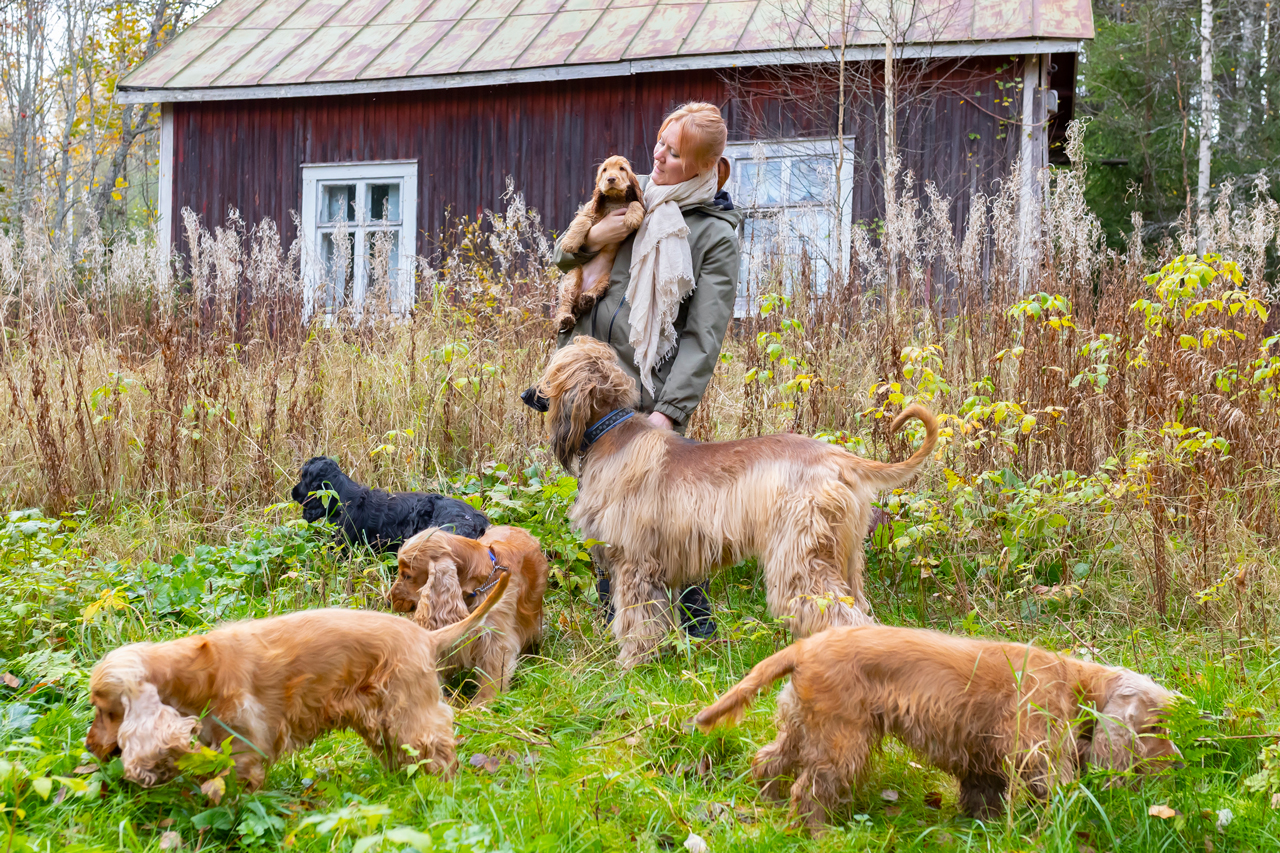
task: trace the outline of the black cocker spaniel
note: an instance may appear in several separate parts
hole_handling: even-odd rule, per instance
[[[488,517],[463,501],[435,493],[407,492],[390,493],[380,489],[372,489],[357,483],[344,474],[332,458],[317,456],[306,462],[300,470],[300,482],[292,489],[292,499],[303,507],[303,517],[310,523],[326,517],[339,528],[341,534],[350,543],[365,543],[382,552],[395,552],[404,541],[416,533],[429,527],[439,527],[467,538],[479,538],[489,525]],[[328,490],[337,493],[336,501],[330,495],[326,509],[324,496],[316,493]]]

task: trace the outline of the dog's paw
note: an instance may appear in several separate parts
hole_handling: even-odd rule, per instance
[[[558,331],[562,333],[567,333],[571,331],[576,324],[576,319],[572,313],[565,313],[558,316],[556,320]]]
[[[588,293],[584,293],[576,300],[575,309],[579,316],[580,316],[592,310],[596,304],[597,298],[594,294]]]

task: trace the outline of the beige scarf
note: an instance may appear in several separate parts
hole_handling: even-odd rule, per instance
[[[656,368],[674,349],[677,343],[674,324],[680,305],[695,287],[691,254],[688,241],[689,229],[684,220],[681,208],[711,202],[717,189],[717,172],[714,168],[677,185],[660,186],[650,183],[645,191],[646,215],[636,234],[633,246],[629,284],[625,298],[631,306],[629,339],[644,388],[652,395]]]

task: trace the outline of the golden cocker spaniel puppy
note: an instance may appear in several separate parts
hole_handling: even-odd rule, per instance
[[[598,168],[592,200],[581,207],[561,240],[561,250],[573,254],[580,250],[591,228],[611,212],[625,207],[627,211],[623,221],[632,232],[639,227],[645,214],[643,191],[628,159],[617,154],[606,159]],[[570,270],[561,279],[555,321],[561,332],[572,330],[578,318],[590,310],[608,288],[614,258],[620,244],[607,244],[588,265]]]
[[[413,621],[431,630],[465,617],[505,569],[511,578],[511,590],[488,614],[485,630],[468,642],[456,645],[451,653],[437,661],[444,673],[473,668],[480,674],[480,687],[471,704],[481,705],[508,689],[521,652],[533,646],[542,636],[543,599],[547,586],[548,564],[537,539],[520,527],[491,526],[478,541],[434,528],[422,531],[410,538],[398,551],[399,575],[388,596],[396,612],[413,612]]]
[[[1114,769],[1151,769],[1151,761],[1179,754],[1161,726],[1161,712],[1175,697],[1149,678],[1129,670],[1085,661],[1023,644],[992,642],[919,629],[867,626],[832,629],[794,644],[756,665],[744,679],[693,719],[704,732],[724,721],[737,721],[760,690],[779,678],[790,675],[777,704],[778,739],[757,752],[751,769],[765,796],[777,799],[788,779],[793,812],[817,832],[849,798],[883,737],[894,735],[928,762],[960,779],[960,806],[972,816],[989,817],[1000,812],[1010,780],[1016,776],[1035,795],[1044,798],[1052,785],[1071,780],[1086,763]]]
[[[479,624],[502,598],[510,579],[504,574],[481,606],[463,620],[431,632],[392,614],[340,609],[321,609],[229,624],[204,634],[165,642],[129,644],[112,651],[95,666],[91,675],[91,700],[96,712],[85,746],[101,760],[120,753],[126,778],[148,788],[176,776],[176,760],[190,751],[192,736],[212,747],[233,736],[237,777],[251,789],[262,785],[267,764],[331,731],[348,727],[361,735],[371,750],[389,765],[427,760],[426,770],[450,776],[456,766],[452,709],[443,700],[435,662]]]
[[[891,464],[860,458],[836,446],[791,433],[703,444],[652,425],[644,416],[632,416],[639,401],[636,382],[623,371],[609,345],[581,335],[554,354],[536,389],[548,402],[552,449],[563,465],[578,476],[578,494],[569,516],[584,537],[606,543],[597,549],[610,572],[616,614],[614,632],[621,645],[619,663],[629,667],[651,656],[673,623],[669,592],[704,581],[714,569],[756,557],[764,576],[769,613],[786,619],[794,636],[803,637],[835,625],[858,625],[873,621],[863,590],[863,543],[876,493],[908,482],[929,457],[939,435],[936,420],[923,406],[911,405],[894,419],[894,430],[909,418],[921,419],[927,431],[922,445],[908,460]]]

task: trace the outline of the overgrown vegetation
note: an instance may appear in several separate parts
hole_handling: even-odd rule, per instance
[[[697,833],[714,849],[1268,850],[1280,843],[1275,746],[1280,462],[1276,457],[1280,344],[1266,310],[1266,258],[1280,220],[1268,194],[1221,196],[1212,253],[1200,258],[1173,242],[1108,253],[1083,198],[1083,171],[1055,172],[1040,238],[1021,240],[1014,179],[1005,195],[979,201],[957,240],[944,199],[904,197],[877,233],[855,233],[856,266],[839,285],[819,293],[803,260],[754,269],[749,284],[758,313],[737,323],[690,433],[704,440],[795,429],[878,458],[902,457],[915,437],[887,435],[888,417],[913,400],[944,414],[945,437],[936,461],[910,490],[882,497],[887,521],[869,542],[869,595],[881,621],[1036,642],[1144,671],[1188,696],[1170,724],[1188,767],[1135,791],[1089,775],[1042,804],[1017,802],[1007,821],[984,825],[956,816],[952,782],[892,750],[833,833],[816,843],[787,828],[785,812],[758,802],[746,774],[750,754],[773,733],[768,699],[737,730],[704,738],[682,728],[693,712],[789,638],[766,614],[754,567],[738,566],[711,585],[721,634],[704,644],[677,638],[666,660],[620,677],[598,613],[584,546],[564,520],[576,486],[546,453],[540,416],[518,403],[551,352],[547,259],[522,208],[460,228],[423,281],[418,310],[404,322],[367,308],[361,322],[300,325],[296,263],[270,225],[195,234],[198,254],[179,277],[143,238],[105,243],[92,232],[74,256],[0,235],[0,275],[5,291],[3,370],[10,405],[0,414],[7,516],[0,528],[0,781],[6,850],[221,848],[515,850],[670,849]],[[231,619],[319,606],[379,607],[390,578],[383,558],[333,549],[328,531],[308,528],[284,500],[300,462],[317,452],[332,454],[374,486],[447,489],[539,535],[553,563],[545,645],[518,670],[515,689],[488,709],[458,715],[462,767],[456,782],[382,770],[355,737],[333,736],[275,766],[263,792],[200,792],[198,781],[225,763],[215,750],[195,757],[183,780],[146,792],[121,781],[118,761],[100,766],[83,754],[87,670],[103,652],[123,642],[179,636]]]

